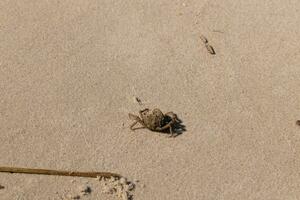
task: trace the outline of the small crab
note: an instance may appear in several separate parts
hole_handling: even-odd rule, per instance
[[[169,112],[165,114],[163,114],[161,110],[157,109],[157,108],[153,110],[152,111],[147,108],[139,111],[140,117],[136,115],[129,113],[129,118],[136,121],[130,126],[131,131],[132,130],[139,129],[137,128],[133,128],[137,123],[141,123],[142,127],[138,127],[141,128],[147,128],[152,131],[162,132],[168,129],[169,129],[170,133],[171,133],[171,137],[174,136],[172,128],[172,124],[173,125],[180,122],[178,119],[176,114],[172,112]]]

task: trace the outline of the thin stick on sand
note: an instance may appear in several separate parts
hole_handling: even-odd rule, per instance
[[[47,175],[66,176],[88,177],[95,178],[100,177],[109,178],[113,177],[118,178],[122,177],[118,174],[107,172],[88,172],[68,171],[57,170],[41,169],[26,168],[8,167],[0,167],[0,172],[13,173],[21,173],[32,174]]]

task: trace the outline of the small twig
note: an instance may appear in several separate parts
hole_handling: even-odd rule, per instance
[[[208,42],[207,38],[205,36],[201,35],[200,34],[200,38],[204,44],[207,44]]]
[[[27,168],[7,167],[0,167],[0,172],[15,173],[37,174],[43,175],[47,175],[66,176],[70,176],[85,177],[89,177],[93,178],[102,177],[107,178],[114,177],[118,178],[122,177],[118,174],[107,172],[87,172],[67,171],[58,170],[40,169]]]
[[[213,47],[207,43],[206,45],[205,43],[205,46],[208,52],[213,55],[215,54],[215,51]]]
[[[200,38],[201,40],[204,44],[208,52],[213,55],[216,54],[214,48],[209,44],[208,40],[205,36],[201,35],[200,34]]]

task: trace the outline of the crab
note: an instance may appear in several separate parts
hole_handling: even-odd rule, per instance
[[[163,114],[161,110],[156,108],[151,111],[151,110],[147,108],[143,110],[140,110],[139,113],[140,117],[136,115],[129,113],[129,118],[136,121],[130,126],[130,129],[134,131],[136,129],[142,128],[146,128],[152,131],[160,132],[164,132],[165,130],[169,129],[170,133],[170,137],[174,137],[174,131],[173,133],[172,127],[175,123],[179,123],[180,122],[175,113],[171,112],[170,112]],[[137,123],[140,123],[143,127],[133,128]]]

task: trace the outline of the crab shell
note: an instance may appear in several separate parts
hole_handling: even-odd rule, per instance
[[[162,127],[164,120],[165,117],[163,113],[158,109],[156,109],[152,110],[152,112],[148,109],[147,109],[142,112],[141,113],[141,117],[144,124],[148,129],[155,131],[157,127]]]

